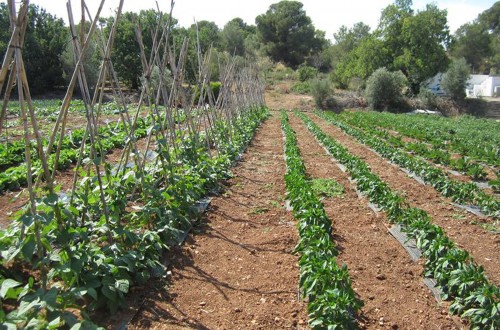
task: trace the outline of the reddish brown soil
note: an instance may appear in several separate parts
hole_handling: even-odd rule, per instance
[[[450,199],[442,197],[435,189],[428,185],[422,185],[402,172],[399,167],[389,164],[385,159],[358,142],[352,137],[344,133],[338,128],[313,115],[309,115],[311,119],[317,123],[326,133],[348,148],[349,152],[361,158],[370,166],[371,170],[383,180],[388,183],[391,188],[402,193],[411,205],[425,210],[431,217],[434,223],[444,229],[449,237],[459,246],[468,251],[475,259],[477,263],[484,266],[488,278],[497,285],[500,283],[500,265],[498,261],[498,251],[500,251],[500,235],[482,228],[479,224],[492,224],[494,219],[478,217],[452,205]]]
[[[12,192],[13,191],[6,191],[0,194],[0,228],[5,228],[9,225],[11,217],[13,216],[27,204],[29,200],[29,193],[27,188],[22,188],[21,190]],[[73,166],[69,169],[61,172],[57,172],[57,175],[54,182],[54,186],[60,186],[61,191],[66,191],[72,187],[74,173],[72,169],[74,168]]]
[[[228,181],[225,192],[212,200],[208,213],[198,234],[191,235],[183,246],[173,255],[171,284],[167,290],[159,290],[150,295],[132,322],[131,329],[182,329],[186,328],[207,329],[267,329],[304,328],[307,324],[305,305],[298,297],[298,277],[297,256],[292,253],[298,239],[292,214],[283,209],[285,189],[283,179],[285,168],[283,157],[282,137],[278,117],[274,116],[263,124],[250,147],[233,171],[234,177]]]
[[[6,228],[10,223],[9,219],[25,205],[29,199],[29,197],[27,189],[23,189],[23,190],[11,192],[12,191],[8,191],[0,195],[0,228]]]
[[[330,220],[332,218],[335,245],[340,249],[338,260],[348,266],[354,289],[365,304],[360,320],[362,328],[373,329],[381,328],[406,329],[416,328],[429,329],[450,329],[457,327],[449,315],[445,306],[439,306],[430,291],[424,284],[421,274],[423,270],[421,262],[413,262],[406,251],[390,234],[386,226],[387,220],[383,213],[374,213],[368,206],[368,202],[365,198],[359,199],[354,186],[348,181],[348,175],[340,170],[308,131],[299,118],[290,115],[290,122],[299,137],[298,142],[310,178],[324,178],[333,179],[344,186],[345,192],[342,197],[328,198],[322,200]]]
[[[290,110],[291,109],[310,110],[314,109],[314,102],[312,97],[307,95],[301,95],[297,94],[289,93],[289,90],[291,86],[290,82],[275,87],[270,90],[266,91],[265,97],[266,103],[269,108],[277,110],[282,109]]]

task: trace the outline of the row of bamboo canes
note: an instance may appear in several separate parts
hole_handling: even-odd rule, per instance
[[[37,212],[36,201],[40,194],[55,194],[54,186],[58,173],[58,164],[63,138],[68,133],[67,120],[71,116],[70,104],[78,85],[85,108],[85,133],[74,173],[71,199],[83,169],[89,176],[92,170],[98,181],[101,201],[105,218],[109,219],[102,176],[111,175],[102,169],[102,163],[95,162],[89,166],[83,165],[83,156],[87,138],[91,160],[98,157],[100,145],[98,116],[101,112],[105,95],[110,89],[119,108],[119,120],[123,125],[128,138],[117,166],[117,173],[125,170],[127,163],[133,160],[139,172],[146,166],[147,156],[139,150],[134,132],[141,113],[145,110],[159,130],[148,130],[146,152],[151,144],[160,139],[168,142],[168,148],[178,149],[184,134],[177,134],[181,131],[197,138],[209,140],[217,120],[225,120],[229,126],[237,115],[249,107],[263,105],[263,87],[255,67],[249,66],[241,68],[233,58],[219,61],[221,90],[216,100],[208,87],[211,77],[210,67],[212,51],[201,54],[198,40],[184,39],[178,50],[170,41],[172,12],[174,4],[172,0],[166,24],[162,24],[164,14],[158,10],[158,22],[154,33],[151,53],[146,55],[140,23],[135,26],[136,38],[139,45],[144,79],[135,113],[131,113],[130,106],[120,86],[120,80],[113,66],[112,53],[117,27],[120,21],[124,0],[120,1],[111,27],[106,35],[98,23],[105,0],[101,0],[96,14],[92,17],[85,1],[81,1],[81,22],[79,32],[74,20],[71,0],[67,2],[68,20],[75,65],[66,93],[61,103],[58,116],[48,140],[48,145],[44,145],[31,95],[23,58],[23,47],[28,21],[28,0],[22,1],[18,11],[14,0],[8,0],[11,36],[0,71],[0,91],[5,91],[0,116],[0,133],[3,126],[13,89],[17,88],[25,145],[25,159],[27,167],[27,191],[29,195],[29,213],[35,217]],[[197,85],[201,95],[195,105],[195,98],[187,92],[184,79],[188,58],[188,47],[193,41],[197,46]],[[97,86],[89,86],[85,70],[85,54],[93,40],[98,40],[101,64]],[[151,78],[153,68],[159,68],[161,78],[168,72],[172,73],[173,83],[169,87],[162,78],[154,90]],[[31,140],[35,139],[37,156],[42,166],[42,175],[37,177],[33,174]],[[183,124],[174,120],[175,109],[181,102],[187,118]],[[60,209],[56,204],[54,213],[60,230],[64,227]],[[48,162],[48,156],[55,152],[55,162],[51,169]],[[37,238],[38,252],[43,251],[39,233]],[[86,22],[90,22],[90,27],[85,31]],[[41,184],[46,189],[37,189]],[[204,102],[207,95],[208,105]]]

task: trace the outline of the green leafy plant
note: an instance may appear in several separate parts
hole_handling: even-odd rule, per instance
[[[311,188],[314,193],[319,197],[333,197],[342,196],[344,193],[344,187],[336,181],[332,179],[312,179],[310,185],[311,183]]]
[[[306,178],[306,169],[300,154],[295,133],[290,126],[286,112],[282,111],[281,125],[285,138],[285,157],[287,168],[285,179],[287,191],[287,197],[293,210],[294,216],[298,221],[298,227],[300,239],[295,251],[301,254],[299,261],[300,271],[300,286],[304,295],[308,300],[309,325],[314,329],[339,328],[346,329],[355,328],[357,325],[356,314],[364,304],[358,299],[352,287],[347,268],[344,264],[340,268],[336,261],[337,252],[330,237],[332,231],[331,222],[328,218],[322,204],[312,187],[313,183]]]
[[[342,129],[346,133],[353,136],[360,142],[369,146],[379,153],[380,155],[418,175],[427,183],[431,185],[444,196],[452,198],[456,203],[465,203],[476,205],[482,209],[482,211],[494,217],[500,217],[500,201],[493,196],[486,193],[473,183],[462,182],[451,178],[441,169],[430,164],[426,161],[410,155],[406,152],[394,147],[385,140],[377,138],[375,133],[368,129],[362,130],[354,127],[346,123],[339,118],[322,112],[316,112],[319,116]],[[476,177],[483,177],[481,169],[470,164],[468,167]],[[424,149],[436,158],[446,158],[434,149]]]

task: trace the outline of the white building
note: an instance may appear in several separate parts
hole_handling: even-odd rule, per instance
[[[472,75],[468,82],[466,90],[467,96],[472,97],[482,97],[480,96],[489,97],[496,97],[500,96],[500,77],[494,77],[486,75]]]
[[[500,97],[500,77],[495,77],[487,75],[470,75],[466,88],[466,93],[467,97]],[[446,95],[446,93],[442,90],[441,86],[441,82],[443,74],[440,73],[435,76],[427,81],[426,85],[434,94],[439,95]]]

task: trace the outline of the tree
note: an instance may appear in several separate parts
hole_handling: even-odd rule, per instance
[[[454,60],[452,61],[448,69],[443,76],[441,82],[441,86],[445,92],[447,92],[453,99],[458,100],[462,100],[466,97],[465,91],[467,82],[469,78],[470,73],[470,69],[465,59],[461,58],[462,59]]]
[[[200,49],[201,54],[205,54],[209,49],[211,47],[220,48],[221,42],[221,38],[220,31],[216,23],[209,21],[204,20],[191,25],[188,32],[191,41],[196,50],[197,44],[199,42]]]
[[[340,87],[346,87],[352,78],[365,79],[381,67],[386,67],[392,71],[401,71],[407,78],[411,89],[414,93],[418,93],[421,83],[436,74],[446,69],[448,62],[446,47],[450,41],[450,37],[447,25],[447,11],[438,9],[435,5],[427,5],[426,9],[415,13],[411,8],[412,0],[396,0],[394,4],[387,6],[382,12],[378,27],[371,35],[368,27],[363,24],[359,23],[349,30],[343,26],[335,35],[336,43],[333,50],[334,72],[332,76],[333,81]]]
[[[449,31],[447,25],[447,14],[446,10],[439,10],[435,4],[428,4],[425,10],[417,12],[414,16],[410,16],[404,19],[401,33],[402,47],[402,54],[394,59],[393,66],[394,70],[401,70],[407,77],[411,88],[414,93],[418,93],[421,83],[447,68],[449,61],[446,53],[445,46],[449,44],[450,38]]]
[[[368,78],[373,72],[379,68],[387,66],[391,64],[391,59],[390,54],[383,41],[378,38],[374,35],[367,36],[358,44],[356,48],[349,52],[335,68],[332,74],[333,81],[340,87],[346,88],[352,79],[356,79],[360,78],[364,80]]]
[[[223,50],[231,54],[242,56],[246,56],[245,42],[246,38],[252,33],[255,33],[255,26],[249,26],[240,18],[234,18],[225,25],[221,33],[221,42]]]
[[[91,91],[95,88],[98,80],[102,61],[101,51],[102,49],[100,37],[95,33],[90,40],[84,55],[84,69],[88,86]],[[76,65],[74,47],[72,42],[67,42],[66,48],[61,57],[63,64],[63,77],[68,84],[71,79]],[[84,24],[85,31],[88,31],[90,27],[90,22],[86,21]],[[75,27],[76,31],[80,31],[81,24],[77,24]]]
[[[402,55],[404,50],[403,29],[403,25],[405,20],[413,15],[412,4],[412,0],[396,0],[394,3],[386,7],[382,12],[376,33],[380,39],[384,40],[385,46],[389,51],[394,59]]]
[[[23,50],[23,58],[28,80],[32,93],[42,93],[53,89],[57,86],[63,85],[63,68],[61,56],[65,49],[68,38],[68,31],[64,24],[63,20],[47,13],[44,9],[34,5],[30,5],[28,13],[28,22]],[[0,6],[0,28],[1,26],[0,39],[1,54],[0,60],[2,60],[8,43],[11,36],[9,16],[7,6],[3,2]]]
[[[482,13],[478,15],[478,22],[483,25],[490,31],[497,34],[500,33],[500,1],[498,1],[493,4],[493,6]]]
[[[478,15],[477,19],[472,22],[462,25],[456,32],[454,36],[454,41],[451,47],[451,53],[453,57],[457,59],[463,57],[471,65],[473,73],[494,74],[500,72],[500,23],[498,18],[500,14],[500,2],[496,2],[491,8]]]
[[[359,22],[354,24],[352,28],[348,29],[345,25],[342,25],[337,32],[333,34],[335,41],[335,46],[339,49],[341,53],[346,54],[354,50],[364,38],[370,36],[370,27],[363,22]]]
[[[30,5],[29,10],[29,16],[30,20],[28,24],[23,55],[25,62],[27,76],[33,93],[39,93],[47,91],[64,84],[62,64],[61,56],[68,40],[68,30],[64,25],[63,20],[46,12],[45,10],[34,5]]]
[[[142,10],[139,14],[131,12],[125,12],[120,19],[115,36],[114,46],[112,52],[112,59],[114,67],[117,72],[119,79],[127,84],[133,89],[138,89],[140,85],[140,79],[144,70],[140,55],[140,48],[136,37],[135,28],[138,24],[141,30],[147,60],[149,60],[153,42],[153,37],[157,28],[158,24],[161,18],[160,30],[157,35],[158,40],[160,38],[163,27],[168,23],[168,14],[163,14],[160,18],[160,14],[154,10]],[[114,17],[109,17],[106,22],[106,34],[108,35],[114,21]],[[170,22],[172,30],[175,26],[178,20],[172,19]]]
[[[191,25],[185,32],[187,33],[181,37],[187,36],[189,39],[189,44],[186,67],[185,78],[188,82],[192,83],[196,82],[199,74],[199,65],[198,50],[200,53],[202,62],[203,61],[203,57],[210,49],[212,47],[214,51],[212,52],[211,61],[212,59],[211,67],[217,69],[217,72],[211,72],[212,74],[211,79],[217,79],[218,75],[218,66],[215,64],[217,60],[217,54],[216,54],[221,47],[221,34],[219,28],[214,22],[203,20]]]
[[[399,71],[395,72],[391,72],[384,68],[379,68],[368,78],[366,85],[365,96],[369,105],[374,109],[381,110],[388,110],[395,109],[402,104],[402,90],[406,83],[406,78],[403,73]]]
[[[4,55],[7,50],[8,43],[10,39],[12,32],[10,28],[10,22],[8,9],[6,3],[0,3],[0,59],[4,60],[3,59]]]
[[[448,63],[445,47],[449,44],[450,38],[447,22],[447,10],[439,10],[436,5],[432,4],[426,6],[425,10],[415,13],[411,8],[412,0],[396,0],[394,4],[390,5],[383,10],[378,27],[375,33],[383,42],[391,57],[388,68],[394,71],[401,70],[409,80],[411,90],[417,94],[421,83],[446,68]]]
[[[262,52],[262,48],[263,46],[256,32],[253,32],[248,34],[244,41],[245,53],[247,56],[256,59]]]
[[[341,26],[337,32],[333,34],[335,40],[335,44],[331,46],[325,51],[329,59],[331,67],[336,71],[340,69],[342,71],[341,67],[344,66],[350,55],[359,45],[364,39],[370,36],[370,27],[362,22],[357,22],[352,28],[348,28],[344,25]],[[338,85],[345,85],[342,81],[343,79],[337,75],[332,76],[337,77],[339,78],[333,81]]]
[[[295,68],[300,64],[313,52],[320,51],[325,42],[321,38],[321,33],[315,29],[310,18],[306,14],[302,7],[302,3],[295,1],[282,1],[271,5],[265,14],[260,15],[256,17],[257,31],[260,39],[265,45],[265,53],[275,61],[281,61]]]
[[[455,41],[451,49],[451,54],[456,58],[463,58],[471,65],[473,73],[482,73],[488,71],[487,64],[487,58],[491,55],[492,51],[491,47],[492,37],[484,27],[476,23],[468,23],[461,26],[455,33]]]

